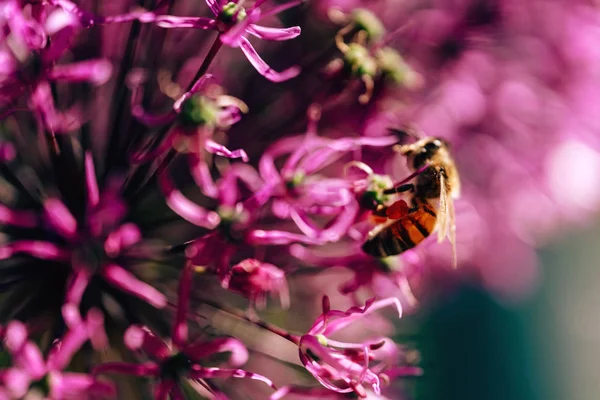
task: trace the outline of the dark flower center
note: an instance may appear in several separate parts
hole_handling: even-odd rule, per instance
[[[35,390],[40,392],[45,396],[43,397],[48,397],[50,393],[50,388],[49,379],[48,375],[43,376],[43,377],[36,381],[32,381],[30,384],[30,390]]]
[[[235,243],[243,240],[243,236],[240,227],[247,219],[247,214],[245,210],[238,208],[234,208],[222,206],[217,211],[220,217],[221,221],[218,228],[221,234],[226,241]]]
[[[38,52],[31,52],[28,56],[20,65],[18,73],[19,78],[23,83],[27,84],[31,84],[37,81],[42,74],[45,68],[44,63],[41,56]]]
[[[175,381],[178,381],[180,377],[187,375],[191,369],[192,365],[192,361],[183,353],[178,353],[163,361],[160,366],[160,371],[162,379],[167,379]]]
[[[108,257],[101,242],[93,239],[85,240],[78,245],[73,250],[73,261],[75,265],[84,265],[92,271],[96,272],[108,261]]]

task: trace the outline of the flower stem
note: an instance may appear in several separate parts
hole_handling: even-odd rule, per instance
[[[295,344],[295,345],[299,345],[300,341],[300,335],[293,334],[284,329],[264,321],[252,318],[251,318],[240,310],[229,308],[212,301],[206,299],[202,299],[201,302],[212,307],[229,314],[244,320],[269,331]]]
[[[220,34],[217,36],[198,71],[188,86],[187,91],[191,89],[195,82],[206,73],[210,65],[216,56],[218,52],[222,46],[222,43],[220,39]]]
[[[135,194],[140,192],[146,187],[148,183],[152,182],[154,177],[158,175],[164,171],[168,165],[175,157],[177,151],[171,148],[159,165],[149,177],[147,174],[150,169],[150,165],[144,165],[139,167],[134,173],[128,183],[126,190],[127,194]],[[213,43],[206,56],[194,77],[189,84],[186,91],[189,91],[193,86],[196,81],[206,73],[212,62],[215,58],[222,45],[219,34]],[[172,127],[170,124],[159,131],[155,145],[161,142],[168,132]],[[140,188],[136,190],[136,186]]]

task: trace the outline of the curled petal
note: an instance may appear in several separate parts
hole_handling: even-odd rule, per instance
[[[205,209],[192,202],[179,191],[174,188],[168,177],[166,172],[159,175],[159,183],[164,195],[165,195],[167,204],[172,210],[183,218],[195,225],[209,229],[213,229],[219,224],[220,219],[217,213]]]
[[[273,28],[265,27],[258,25],[252,24],[247,28],[247,32],[261,39],[267,40],[282,41],[292,39],[300,35],[302,29],[298,26],[287,28]]]
[[[398,312],[399,318],[401,318],[403,309],[399,299],[395,297],[391,297],[377,301],[373,298],[366,301],[364,307],[352,307],[346,311],[332,310],[319,317],[309,332],[313,333],[317,332],[326,336],[330,336],[333,333],[338,331],[349,325],[358,319],[376,310],[389,306],[394,306]],[[334,317],[338,317],[337,319],[331,320]]]
[[[248,359],[248,352],[244,345],[239,340],[231,338],[221,338],[208,342],[201,342],[187,346],[184,351],[187,356],[196,361],[216,353],[230,352],[231,354],[229,359],[229,363],[234,366],[239,366],[245,364]]]
[[[90,60],[64,65],[58,65],[51,69],[47,75],[50,80],[63,80],[69,82],[89,82],[98,85],[105,83],[110,77],[112,70],[112,66],[109,60],[102,59],[100,60]]]
[[[230,158],[242,158],[243,162],[248,162],[249,159],[246,153],[243,149],[239,149],[234,151],[229,150],[224,146],[217,143],[210,139],[205,140],[205,149],[210,153]]]
[[[346,233],[353,223],[359,208],[358,203],[354,200],[344,207],[341,213],[335,218],[333,223],[326,229],[318,229],[302,211],[295,209],[291,209],[291,216],[294,221],[302,232],[311,237],[326,241],[337,241]]]
[[[132,274],[116,264],[108,264],[103,267],[101,271],[102,276],[109,282],[122,290],[135,296],[147,302],[157,308],[162,308],[166,306],[167,300],[165,296],[153,287],[139,280]]]
[[[197,379],[226,378],[242,378],[256,380],[260,381],[266,384],[275,390],[277,390],[276,386],[274,385],[272,381],[264,376],[239,369],[204,368],[195,365],[192,369],[191,376]]]
[[[209,18],[201,17],[181,17],[166,15],[156,16],[152,21],[150,21],[150,17],[142,22],[153,22],[158,26],[164,28],[170,29],[175,28],[184,28],[203,29],[203,30],[215,28],[216,24],[214,20]]]
[[[134,350],[142,349],[146,353],[159,360],[162,360],[166,358],[170,355],[170,351],[166,344],[152,333],[148,328],[136,325],[132,325],[126,330],[124,337],[124,342],[129,349]]]
[[[276,72],[269,66],[266,63],[258,54],[254,48],[246,38],[240,36],[239,43],[241,48],[247,58],[257,71],[266,78],[274,82],[282,82],[295,77],[300,73],[300,67],[292,67],[280,72]]]
[[[214,79],[214,76],[211,74],[205,74],[199,78],[192,86],[190,90],[182,95],[177,99],[173,105],[173,110],[178,113],[179,113],[184,102],[190,98],[204,88],[209,81]]]
[[[284,231],[272,230],[268,231],[260,230],[252,230],[247,234],[246,238],[251,245],[286,245],[294,243],[301,243],[315,245],[323,244],[323,241],[314,238],[310,238],[304,235]]]
[[[196,184],[201,190],[204,195],[210,197],[214,198],[218,197],[219,193],[210,172],[208,165],[200,155],[195,153],[189,153],[188,157],[190,165],[190,172]]]

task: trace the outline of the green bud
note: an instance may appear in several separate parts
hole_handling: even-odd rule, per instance
[[[373,77],[377,74],[377,61],[370,55],[368,50],[362,45],[355,43],[348,44],[348,50],[344,55],[344,60],[347,67],[351,69],[352,72],[359,76],[367,75]]]
[[[352,19],[357,28],[367,33],[369,40],[376,41],[381,39],[385,33],[385,29],[383,25],[377,16],[370,11],[365,9],[360,8],[354,10],[352,14]]]
[[[379,68],[385,77],[389,78],[396,83],[411,86],[416,82],[418,76],[406,63],[397,51],[389,47],[385,47],[377,51],[376,56],[377,63]]]
[[[320,344],[323,346],[327,346],[328,345],[328,341],[326,337],[324,335],[320,334],[319,334],[315,336]]]
[[[219,110],[216,104],[208,98],[201,96],[194,96],[184,102],[181,109],[180,120],[183,125],[192,127],[208,125],[212,126],[216,125],[218,113]]]
[[[227,21],[231,21],[237,12],[237,22],[245,19],[247,15],[245,9],[237,4],[233,2],[230,2],[223,6],[223,7],[220,15],[221,19]]]

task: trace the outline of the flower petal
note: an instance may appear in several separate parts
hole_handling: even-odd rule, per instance
[[[97,60],[89,60],[63,65],[54,66],[47,74],[48,79],[53,80],[63,80],[67,82],[89,82],[96,85],[100,85],[106,82],[111,77],[112,67],[110,61],[103,59]]]
[[[257,71],[266,78],[274,82],[282,82],[295,77],[300,74],[300,68],[296,66],[287,69],[281,72],[276,72],[269,66],[266,63],[259,55],[247,39],[241,36],[239,44],[242,50],[247,58]]]
[[[102,397],[113,397],[117,390],[112,383],[99,381],[93,376],[81,373],[50,373],[49,377],[50,387],[50,397],[54,399],[62,399],[85,398],[93,396],[93,398]]]
[[[124,342],[129,349],[134,350],[142,349],[146,353],[159,360],[162,360],[168,357],[171,353],[167,345],[159,338],[154,335],[148,328],[136,325],[132,325],[126,330],[124,337]]]
[[[101,275],[110,283],[124,291],[133,295],[147,302],[157,308],[162,308],[166,306],[167,300],[165,296],[153,287],[139,280],[132,274],[116,264],[107,264],[101,270]]]
[[[272,381],[264,376],[254,373],[239,369],[204,368],[196,366],[192,369],[191,376],[197,379],[226,378],[242,378],[256,380],[260,381],[266,384],[275,390],[277,390],[276,386],[274,385]]]
[[[210,139],[206,139],[204,146],[207,152],[218,155],[233,159],[237,158],[241,158],[244,162],[248,162],[249,159],[246,153],[243,149],[240,149],[232,151],[228,149],[224,146],[217,143]]]
[[[213,229],[219,224],[220,220],[218,214],[212,211],[208,211],[202,207],[192,202],[179,191],[174,188],[165,170],[165,172],[159,175],[159,184],[166,199],[167,204],[172,210],[183,218],[195,225],[209,229]]]
[[[245,30],[255,36],[259,38],[264,40],[283,41],[292,39],[298,37],[301,33],[301,28],[297,26],[286,28],[274,28],[259,26],[261,25],[252,24]]]
[[[38,220],[37,216],[33,213],[28,211],[16,210],[12,210],[4,205],[0,204],[0,223],[4,225],[8,225],[16,227],[27,228],[35,228],[38,224]]]
[[[316,245],[323,244],[323,241],[314,238],[310,238],[304,235],[284,231],[272,230],[267,231],[261,230],[252,230],[247,234],[246,239],[250,245],[285,245],[295,243],[300,243]]]
[[[59,234],[68,239],[74,238],[77,231],[77,222],[74,217],[64,203],[57,199],[51,198],[44,201],[44,205],[45,217],[48,222]]]
[[[22,241],[17,241],[0,246],[0,260],[7,259],[18,253],[23,253],[36,258],[57,261],[68,261],[71,256],[71,252],[60,247],[50,242],[30,240],[24,240]]]
[[[157,26],[168,29],[178,28],[209,29],[214,29],[216,25],[215,21],[213,19],[202,17],[182,17],[166,15],[161,15],[156,17],[152,20]],[[150,22],[150,19],[142,21],[143,22]]]

